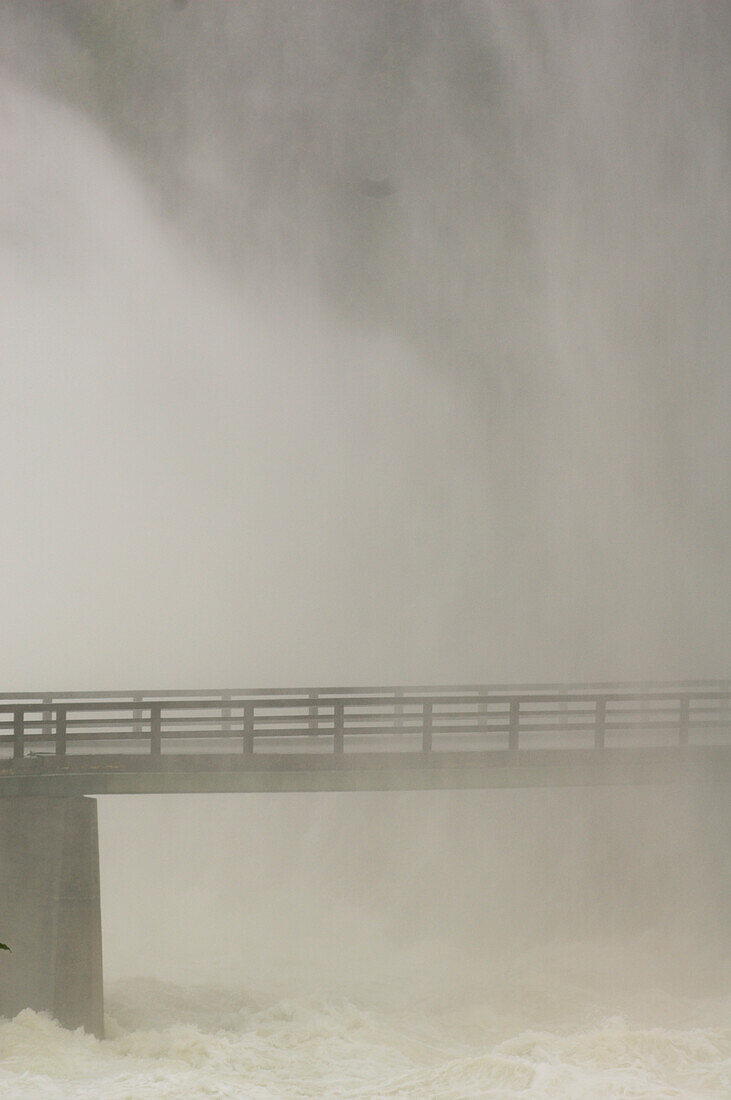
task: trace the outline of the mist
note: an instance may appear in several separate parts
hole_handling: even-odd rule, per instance
[[[4,462],[19,475],[6,481],[6,665],[9,683],[72,686],[511,680],[724,676],[729,647],[727,370],[728,163],[722,76],[715,64],[728,23],[715,5],[645,5],[637,15],[607,3],[571,8],[496,4],[462,8],[369,6],[222,5],[111,5],[93,15],[84,3],[4,8],[4,328],[6,339]],[[166,147],[159,103],[186,120],[176,160]],[[129,103],[135,72],[117,54],[139,47],[146,102]],[[294,40],[298,62],[278,76],[266,58]],[[222,107],[224,93],[247,115],[245,130]],[[386,181],[390,194],[370,197],[366,181]],[[108,36],[93,54],[89,23]],[[165,38],[154,57],[155,27]]]
[[[729,381],[729,6],[709,2],[465,3],[119,3],[7,1],[0,11],[0,328],[3,338],[0,480],[4,691],[727,678],[731,653]],[[492,1035],[586,1016],[590,988],[595,1019],[626,1010],[653,1021],[650,989],[669,998],[656,1022],[684,1020],[681,1002],[723,991],[729,932],[728,813],[723,785],[714,789],[123,798],[99,799],[105,964],[111,978],[239,990],[242,1006],[317,994],[382,1005],[490,1006]],[[116,1018],[154,1027],[163,985],[137,994],[119,985]]]
[[[102,843],[109,858],[103,880],[106,970],[113,977],[142,974],[164,981],[181,980],[246,989],[255,1000],[325,992],[390,1006],[477,1003],[518,999],[523,986],[546,981],[548,997],[552,967],[568,962],[579,990],[597,986],[618,1012],[634,1006],[645,985],[669,998],[724,990],[731,882],[726,859],[731,830],[725,788],[686,788],[339,794],[328,795],[172,796],[166,800],[121,798],[104,801]],[[561,1011],[574,1012],[582,1001],[578,990]],[[558,1005],[565,989],[552,990]]]

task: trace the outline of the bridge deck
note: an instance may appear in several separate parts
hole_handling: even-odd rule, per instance
[[[662,684],[511,685],[422,688],[326,688],[299,690],[34,694],[0,696],[0,796],[171,792],[407,789],[670,782],[731,779],[731,695],[727,681]]]

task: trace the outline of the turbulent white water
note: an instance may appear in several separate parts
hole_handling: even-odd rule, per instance
[[[13,1021],[0,1023],[0,1094],[8,1100],[97,1097],[112,1100],[191,1097],[272,1098],[319,1097],[560,1098],[727,1098],[731,1089],[731,999],[720,996],[684,995],[650,984],[640,994],[612,983],[612,961],[626,965],[628,952],[638,961],[661,945],[639,943],[574,945],[548,955],[526,957],[478,986],[445,995],[414,998],[408,1009],[409,990],[366,996],[302,996],[271,1000],[246,990],[137,980],[116,983],[107,994],[107,1039],[101,1042],[80,1032],[66,1033],[48,1018],[26,1009]]]

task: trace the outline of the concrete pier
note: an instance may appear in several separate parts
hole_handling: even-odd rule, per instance
[[[12,1017],[25,1008],[50,1012],[63,1026],[74,1029],[80,1026],[100,1037],[103,1033],[103,991],[98,839],[96,800],[85,797],[26,797],[0,798],[0,938],[11,946],[11,953],[0,952],[0,1016]]]

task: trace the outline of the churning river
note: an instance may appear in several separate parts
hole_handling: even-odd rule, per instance
[[[651,983],[631,996],[612,990],[609,971],[591,964],[591,953],[610,955],[619,945],[570,946],[550,957],[523,959],[516,967],[493,976],[492,985],[437,999],[423,996],[407,1008],[398,1006],[387,990],[370,997],[350,998],[346,994],[272,998],[240,988],[190,987],[141,979],[114,983],[107,993],[107,1038],[102,1042],[80,1032],[67,1033],[46,1017],[27,1010],[12,1021],[0,1022],[0,1094],[7,1100],[51,1100],[225,1097],[240,1100],[319,1097],[466,1098],[546,1098],[666,1100],[671,1097],[727,1099],[731,1086],[731,997],[678,995]]]

